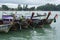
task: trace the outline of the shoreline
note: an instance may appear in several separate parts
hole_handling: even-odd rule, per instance
[[[18,11],[16,10],[0,10],[1,11]],[[43,11],[41,10],[32,10],[35,11]],[[23,9],[22,11],[24,11]]]

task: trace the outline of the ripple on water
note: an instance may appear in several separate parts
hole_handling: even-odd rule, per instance
[[[26,38],[18,37],[12,37],[8,38],[8,40],[28,40]]]

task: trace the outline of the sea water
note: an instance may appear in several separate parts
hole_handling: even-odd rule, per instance
[[[33,30],[31,29],[23,29],[20,31],[9,31],[8,33],[0,32],[0,40],[60,40],[60,11],[51,11],[51,16],[48,18],[54,18],[55,15],[58,14],[58,17],[56,19],[56,23],[52,22],[53,23],[49,25],[51,26],[46,26],[49,28],[34,28]],[[28,16],[26,15],[30,16],[32,12],[34,12],[36,16],[37,12],[38,14],[42,14],[47,13],[47,15],[49,11],[0,11],[0,19],[1,19],[3,14],[5,13],[9,14],[13,13],[18,14],[23,14],[21,15]],[[44,18],[46,18],[45,16]],[[17,12],[18,13],[16,13],[16,12]]]

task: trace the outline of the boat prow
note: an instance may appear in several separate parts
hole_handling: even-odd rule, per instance
[[[0,25],[0,32],[2,32],[2,31],[7,33],[10,29],[11,27],[11,25],[9,24],[4,24]]]

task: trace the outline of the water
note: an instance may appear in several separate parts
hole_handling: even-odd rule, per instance
[[[20,31],[10,31],[7,33],[0,33],[0,40],[60,40],[60,24],[59,26],[60,22],[60,17],[59,19],[60,15],[60,13],[59,15],[60,11],[52,11],[52,13],[50,17],[51,18],[52,18],[56,15],[54,14],[58,14],[57,22],[55,24],[54,22],[49,26],[51,27],[50,29],[48,25],[48,28],[36,28],[35,30],[35,27],[32,31],[32,29],[23,29]],[[26,15],[31,15],[32,11],[18,11],[17,13],[19,14]],[[37,12],[41,14],[50,12],[48,11],[33,11],[36,13],[37,13]],[[13,12],[13,13],[17,11],[4,11],[4,12],[5,12],[9,14]],[[0,18],[2,18],[2,14],[3,12],[2,10],[1,12],[0,10]],[[35,14],[35,15],[36,15],[37,14]]]

